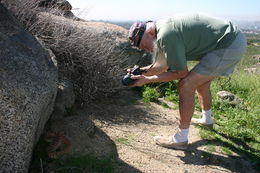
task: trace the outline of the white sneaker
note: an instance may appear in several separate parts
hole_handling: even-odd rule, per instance
[[[207,123],[202,121],[202,119],[194,118],[191,119],[191,124],[195,125],[199,125],[204,126],[210,129],[213,129],[213,123]]]
[[[175,143],[172,141],[172,137],[168,137],[168,138],[160,136],[156,136],[154,137],[153,138],[153,139],[157,145],[159,145],[166,148],[170,148],[174,149],[183,150],[187,149],[188,143],[188,141],[183,142]]]

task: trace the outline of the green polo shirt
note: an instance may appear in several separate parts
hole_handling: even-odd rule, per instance
[[[159,47],[163,52],[167,61],[168,66],[171,70],[176,71],[184,69],[187,65],[187,61],[192,60],[200,60],[204,55],[213,50],[228,47],[232,43],[236,36],[238,30],[236,26],[235,26],[229,21],[222,20],[204,15],[198,14],[194,14],[190,15],[178,16],[165,20],[161,20],[156,23],[157,35],[157,42]]]

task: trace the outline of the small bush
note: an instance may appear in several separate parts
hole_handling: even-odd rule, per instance
[[[147,103],[151,101],[155,101],[158,100],[159,96],[160,96],[160,93],[155,89],[157,88],[153,88],[146,86],[146,88],[145,86],[142,94],[143,100],[143,101]]]

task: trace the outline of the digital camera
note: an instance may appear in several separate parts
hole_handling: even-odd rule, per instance
[[[135,80],[131,78],[131,76],[136,75],[140,75],[141,73],[140,67],[136,65],[131,69],[131,70],[129,74],[125,75],[122,80],[122,84],[126,86],[128,86],[134,84]]]

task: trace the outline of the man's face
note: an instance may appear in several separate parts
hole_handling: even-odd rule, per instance
[[[145,32],[142,38],[140,43],[139,48],[145,50],[147,52],[153,52],[154,45],[154,41],[155,41],[153,36],[150,34],[146,32]]]

